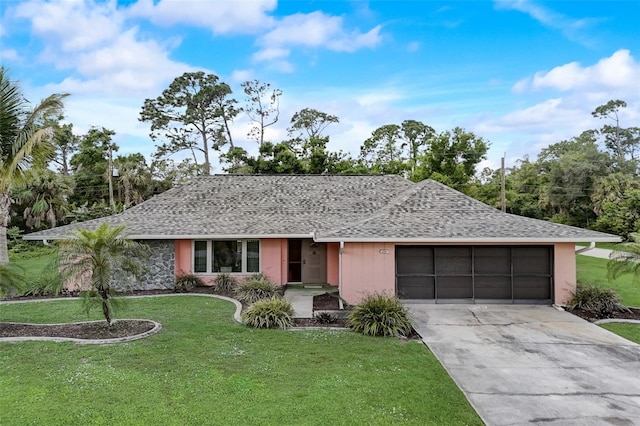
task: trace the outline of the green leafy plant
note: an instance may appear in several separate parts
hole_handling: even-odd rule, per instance
[[[252,277],[247,279],[235,288],[235,294],[236,298],[241,301],[247,303],[253,303],[263,299],[268,299],[278,297],[280,293],[280,289],[278,285],[262,277],[256,278]]]
[[[618,293],[611,289],[590,285],[581,284],[579,283],[574,294],[569,304],[569,309],[581,309],[594,314],[600,318],[606,318],[611,317],[614,312],[623,311],[629,311],[621,302]]]
[[[619,245],[623,250],[618,251],[614,250],[607,265],[609,279],[616,279],[621,276],[629,274],[633,276],[633,280],[636,284],[640,282],[640,233],[631,233],[630,236],[631,241],[619,244]]]
[[[381,294],[374,294],[366,297],[363,302],[356,306],[348,316],[348,326],[353,329],[366,335],[377,336],[406,336],[410,334],[412,326],[407,309],[400,303],[399,299]]]
[[[315,320],[320,324],[336,324],[338,317],[328,312],[320,312],[315,315]]]
[[[24,273],[21,267],[11,264],[0,265],[0,297],[6,296],[9,297],[21,292],[25,288]]]
[[[145,271],[141,260],[149,258],[149,247],[145,245],[127,238],[124,226],[120,226],[111,228],[107,223],[103,223],[94,230],[77,229],[70,238],[60,243],[60,265],[63,278],[80,281],[86,308],[88,312],[94,304],[88,302],[94,299],[98,300],[107,323],[111,326],[113,319],[113,310],[112,297],[115,293],[114,283],[116,274],[122,278],[132,277],[137,280],[141,279]]]
[[[293,321],[291,317],[293,314],[293,308],[291,302],[285,299],[277,297],[260,300],[251,305],[242,315],[243,322],[250,327],[261,328],[286,328],[293,325]]]
[[[216,292],[220,293],[229,294],[233,293],[238,284],[237,280],[229,274],[223,273],[217,276],[214,281],[214,288]]]
[[[192,291],[195,287],[204,285],[203,281],[195,275],[191,274],[185,274],[176,278],[174,286],[174,291],[177,293],[186,293]]]

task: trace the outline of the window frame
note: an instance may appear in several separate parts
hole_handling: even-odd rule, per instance
[[[191,269],[194,274],[219,274],[224,272],[217,272],[213,270],[214,262],[214,252],[213,248],[215,242],[229,241],[236,242],[241,244],[241,270],[236,272],[227,272],[230,274],[249,274],[261,272],[261,262],[262,254],[261,239],[198,239],[191,241]],[[247,271],[248,265],[248,251],[247,247],[249,241],[258,241],[258,271]],[[196,242],[206,242],[206,271],[197,272],[195,271],[196,261],[196,249],[195,251]]]

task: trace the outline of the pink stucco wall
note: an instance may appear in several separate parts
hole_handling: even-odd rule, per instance
[[[260,248],[261,270],[269,279],[281,285],[286,284],[287,280],[287,239],[262,239]]]
[[[191,240],[175,240],[174,244],[175,254],[175,269],[174,269],[176,276],[184,274],[191,273],[192,263],[192,256],[191,251],[192,249]]]
[[[338,286],[339,282],[339,243],[326,243],[327,263],[327,283],[333,286]]]
[[[391,295],[395,295],[395,246],[391,243],[345,243],[342,261],[342,278],[341,293],[344,300],[350,304],[355,304],[361,301],[367,294],[380,293]]]
[[[559,243],[555,244],[554,275],[554,303],[559,304],[566,304],[571,298],[576,286],[576,272],[575,243]]]

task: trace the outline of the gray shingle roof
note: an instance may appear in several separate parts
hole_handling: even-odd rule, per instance
[[[133,238],[185,238],[300,237],[314,235],[321,241],[353,240],[420,241],[462,240],[475,241],[617,241],[615,236],[563,225],[501,213],[493,208],[434,181],[427,180],[416,184],[397,176],[368,175],[364,176],[256,175],[219,175],[199,177],[117,215],[29,234],[24,238],[32,240],[65,238],[75,228],[94,228],[105,221],[112,225],[125,225]]]

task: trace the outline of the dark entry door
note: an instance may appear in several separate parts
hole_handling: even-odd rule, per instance
[[[288,282],[325,283],[327,278],[326,275],[327,264],[326,255],[326,243],[317,243],[310,239],[290,239],[288,243]]]

